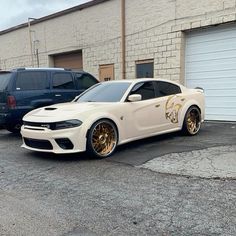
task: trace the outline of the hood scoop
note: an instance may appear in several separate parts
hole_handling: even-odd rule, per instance
[[[56,108],[51,107],[47,107],[45,108],[44,109],[44,110],[51,111],[58,109]]]

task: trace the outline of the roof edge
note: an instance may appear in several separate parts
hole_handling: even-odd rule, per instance
[[[109,0],[93,0],[86,3],[75,6],[61,11],[48,15],[34,20],[29,23],[32,25],[34,25],[48,20],[56,18],[62,16],[78,11],[100,4],[104,2],[111,1]],[[13,31],[23,28],[28,27],[28,22],[27,22],[9,28],[4,30],[0,31],[0,35],[6,34]]]

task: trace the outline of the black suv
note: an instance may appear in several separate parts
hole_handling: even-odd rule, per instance
[[[88,73],[82,71],[80,72],[76,72],[64,69],[56,68],[20,68],[10,71],[0,71],[0,125],[11,132],[19,132],[22,122],[23,116],[28,112],[33,109],[57,103],[67,102],[73,100],[73,98],[98,82],[98,80]]]

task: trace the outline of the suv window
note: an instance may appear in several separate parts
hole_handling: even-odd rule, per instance
[[[53,76],[53,89],[75,89],[74,83],[73,82],[73,78],[71,74],[72,73],[54,73]]]
[[[131,91],[130,95],[135,94],[140,94],[142,96],[142,100],[152,99],[155,98],[155,92],[154,87],[152,82],[142,82],[137,84],[136,84]]]
[[[157,97],[159,97],[171,95],[181,93],[181,91],[180,87],[174,84],[162,81],[158,81],[156,82],[155,83],[156,87]]]
[[[10,80],[11,74],[12,73],[7,73],[3,72],[5,73],[0,73],[0,90],[2,90],[6,89],[7,86]]]
[[[97,83],[99,82],[91,76],[86,74],[85,75],[77,73],[76,76],[76,82],[79,89],[85,89],[85,90]]]
[[[19,72],[16,79],[16,90],[34,90],[47,89],[48,87],[47,73],[46,72],[36,71],[28,71],[24,72]]]

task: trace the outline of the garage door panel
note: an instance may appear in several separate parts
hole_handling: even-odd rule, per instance
[[[232,110],[232,107],[236,107],[236,100],[233,100],[232,101],[231,97],[228,97],[228,99],[225,98],[221,100],[215,97],[207,97],[207,101],[206,106],[208,108],[231,108]],[[234,98],[236,99],[236,97]]]
[[[236,33],[234,30],[230,29],[223,29],[223,28],[220,30],[210,29],[206,30],[204,34],[201,33],[203,32],[197,33],[199,32],[195,32],[188,36],[188,37],[190,41],[189,45],[195,44],[198,43],[206,43],[210,41],[214,41],[227,40],[233,38],[235,38],[236,40]]]
[[[82,70],[83,66],[82,56],[82,52],[80,50],[79,52],[75,52],[67,53],[56,55],[53,56],[54,62],[54,67],[59,67],[68,69],[81,70]]]
[[[225,51],[236,50],[236,39],[229,39],[226,41],[216,41],[214,42],[211,41],[206,44],[193,44],[189,49],[189,54],[196,53],[194,54],[205,53],[218,52]],[[223,47],[224,47],[224,50],[220,49]],[[213,46],[212,42],[213,43],[215,44]]]
[[[215,118],[217,115],[217,120],[220,121],[235,121],[235,115],[222,114],[218,114],[218,113],[216,114],[208,114],[207,116],[207,120],[216,120]]]
[[[210,29],[207,29],[188,34],[186,37],[185,62],[185,78],[187,87],[193,88],[198,86],[204,88],[206,101],[206,119],[213,120],[223,120],[236,121],[236,26],[223,26]]]
[[[207,87],[209,88],[205,89],[205,95],[208,96],[213,96],[217,95],[219,97],[235,97],[236,95],[236,90],[235,88],[231,89],[219,89],[211,88]]]
[[[230,89],[236,89],[236,85],[235,87],[232,87],[232,84],[229,78],[221,78],[217,79],[213,78],[210,79],[210,83],[209,84],[209,79],[204,78],[202,79],[198,79],[200,80],[194,79],[196,80],[190,80],[191,84],[196,87],[198,87],[199,84],[201,84],[202,88],[206,89],[217,89],[222,90],[223,87],[224,89],[223,94],[225,90]],[[214,85],[214,88],[213,87]]]
[[[191,71],[187,72],[186,70],[186,80],[188,77],[188,80],[194,79],[209,78],[236,78],[236,69],[226,70],[219,70],[213,69],[210,71],[205,72],[197,71],[193,72]],[[185,69],[188,70],[188,68]]]
[[[218,52],[204,53],[198,53],[194,54],[186,55],[186,59],[188,62],[203,61],[216,60],[218,59],[223,60],[227,58],[235,58],[236,53],[236,49],[234,50],[227,50]]]
[[[219,109],[222,111],[221,116],[225,116],[225,115],[233,117],[235,115],[235,111],[231,108],[227,107],[221,107],[217,108],[207,107],[208,111],[209,109],[209,114],[213,115],[217,115],[215,116],[219,115],[219,112],[216,110]]]
[[[229,58],[231,59],[219,60],[211,60],[207,62],[203,61],[191,63],[192,62],[187,63],[187,68],[186,72],[204,72],[211,71],[213,67],[214,68],[216,68],[213,70],[217,71],[222,70],[231,70],[235,68],[236,64],[236,59],[232,58],[234,59]]]

